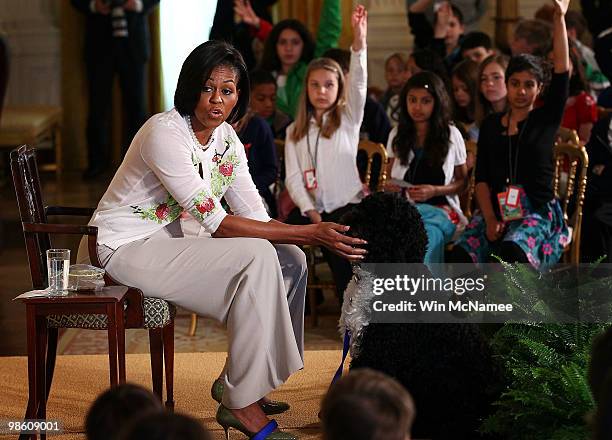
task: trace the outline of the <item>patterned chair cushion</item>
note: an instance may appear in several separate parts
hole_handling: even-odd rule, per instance
[[[47,318],[48,327],[53,328],[75,328],[98,329],[107,329],[108,321],[107,315],[103,314],[69,314],[67,315],[49,315]],[[176,307],[164,300],[156,298],[145,297],[143,302],[144,306],[144,328],[148,329],[164,327],[176,315]]]

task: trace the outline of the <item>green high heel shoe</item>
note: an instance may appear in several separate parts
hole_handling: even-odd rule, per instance
[[[245,434],[249,439],[256,440],[297,440],[297,437],[291,434],[285,432],[277,431],[278,425],[276,421],[272,420],[263,428],[258,432],[254,433],[247,430],[244,426],[233,414],[230,410],[221,405],[220,405],[216,414],[216,421],[223,427],[225,435],[225,439],[229,440],[229,428],[233,428]]]
[[[273,415],[282,413],[287,411],[291,407],[288,403],[280,401],[271,401],[264,403],[260,404],[260,405],[265,415]],[[218,378],[213,383],[211,389],[211,395],[213,399],[219,403],[221,403],[224,389],[224,384],[223,380]]]

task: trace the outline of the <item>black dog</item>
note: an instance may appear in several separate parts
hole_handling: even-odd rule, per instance
[[[412,434],[413,438],[447,439],[468,439],[483,438],[476,432],[482,421],[491,411],[491,405],[499,391],[499,371],[492,358],[490,350],[478,326],[470,324],[393,324],[367,323],[367,317],[359,316],[360,296],[368,296],[364,290],[358,290],[359,279],[370,276],[357,265],[354,269],[355,276],[345,293],[341,327],[351,329],[351,369],[367,367],[383,372],[397,379],[413,396],[417,412]],[[427,236],[419,213],[416,208],[398,194],[388,193],[375,193],[365,199],[341,219],[341,223],[350,226],[350,234],[366,239],[368,252],[364,263],[423,263],[427,242]]]

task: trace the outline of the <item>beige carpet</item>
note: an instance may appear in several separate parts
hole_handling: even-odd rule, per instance
[[[65,434],[51,437],[60,440],[84,440],[83,429],[83,420],[89,406],[96,396],[108,386],[108,358],[103,355],[75,355],[71,356],[59,356],[53,385],[47,411],[47,420],[58,420],[63,423]],[[293,407],[285,414],[274,416],[282,428],[297,435],[301,439],[320,439],[320,431],[317,415],[321,399],[340,360],[341,352],[334,350],[306,351],[305,369],[293,375],[285,385],[273,394],[273,398],[288,401]],[[175,358],[175,393],[176,411],[190,415],[198,419],[212,432],[215,439],[223,438],[223,431],[214,419],[217,404],[210,398],[209,390],[212,382],[224,364],[225,352],[210,353],[176,353]],[[2,357],[0,361],[0,383],[4,385],[0,397],[0,419],[19,419],[23,417],[27,401],[27,359],[23,357]],[[129,354],[127,358],[127,380],[150,388],[150,367],[148,354]],[[240,432],[232,430],[229,438],[237,439],[245,438]]]

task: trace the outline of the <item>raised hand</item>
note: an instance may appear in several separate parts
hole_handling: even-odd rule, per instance
[[[254,27],[259,28],[260,24],[260,19],[255,13],[250,4],[250,0],[234,0],[234,11],[240,18],[243,22]]]
[[[352,46],[353,50],[358,51],[366,47],[367,29],[367,11],[363,5],[357,5],[354,10],[351,19],[351,23],[353,30],[353,42]]]
[[[565,15],[568,9],[570,2],[570,0],[553,0],[553,1],[555,8],[555,12],[562,15]]]
[[[436,15],[436,22],[434,31],[435,35],[435,38],[445,38],[448,31],[448,24],[450,20],[452,13],[452,8],[448,2],[443,2],[440,6],[435,13]]]

